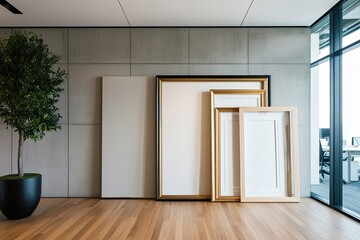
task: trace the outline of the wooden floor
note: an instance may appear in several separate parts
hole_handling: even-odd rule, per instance
[[[222,203],[200,202],[157,202],[153,200],[109,200],[73,198],[43,198],[32,217],[20,220],[6,220],[4,216],[0,213],[0,239],[126,239],[225,239],[274,239],[278,240],[285,239],[337,239],[360,239],[360,223],[337,212],[310,198],[303,198],[301,203]]]

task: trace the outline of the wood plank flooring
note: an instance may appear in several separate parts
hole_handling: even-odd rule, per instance
[[[163,202],[157,202],[153,200],[142,200],[71,198],[43,198],[33,216],[25,219],[8,221],[0,212],[0,239],[110,239],[198,239],[274,239],[278,240],[285,239],[334,239],[338,240],[360,239],[360,223],[333,210],[310,198],[303,198],[301,203],[222,203],[200,202],[179,202],[175,201]]]

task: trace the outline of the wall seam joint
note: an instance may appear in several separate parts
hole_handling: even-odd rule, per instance
[[[69,109],[70,103],[70,97],[69,99],[70,91],[70,63],[69,65],[70,59],[70,54],[69,45],[70,43],[69,38],[69,34],[70,32],[68,27],[67,30],[67,64],[68,78],[67,99],[67,113],[68,117],[67,122],[68,129],[67,127],[68,135],[67,147],[68,151],[67,157],[68,163],[68,181],[67,196],[70,197],[70,123],[69,125],[70,113]]]

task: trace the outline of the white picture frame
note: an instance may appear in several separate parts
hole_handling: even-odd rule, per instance
[[[300,202],[299,162],[298,153],[298,140],[297,111],[296,107],[265,107],[249,108],[245,107],[239,109],[240,160],[240,178],[241,194],[240,198],[241,202]]]

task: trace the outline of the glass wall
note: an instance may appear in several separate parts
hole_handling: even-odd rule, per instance
[[[323,201],[327,203],[329,202],[330,190],[330,156],[328,151],[330,138],[330,63],[329,59],[330,49],[330,17],[327,16],[312,27],[311,38],[311,61],[318,63],[311,68],[311,143],[311,188],[312,194],[316,196]]]
[[[342,7],[342,33],[343,37],[342,42],[342,47],[345,47],[350,45],[360,39],[360,23],[359,19],[360,15],[360,2],[357,0],[348,0],[350,1],[345,1]]]
[[[329,45],[329,38],[330,34],[329,23],[329,17],[327,16],[314,26],[312,27],[311,40],[311,62],[315,62],[320,59],[329,55],[330,50]]]
[[[313,153],[311,166],[312,168],[311,191],[324,201],[328,203],[329,199],[330,182],[329,155],[328,147],[329,149],[330,131],[329,133],[330,125],[330,66],[328,59],[311,69],[311,86],[312,90],[311,109],[313,121],[312,131],[312,135],[314,135],[312,143]]]
[[[326,203],[330,206],[360,219],[360,103],[360,0],[342,1],[331,9],[328,14],[318,21],[312,26],[311,47],[311,163],[312,174],[311,183],[311,196]]]
[[[359,180],[360,148],[360,93],[359,95],[360,87],[360,47],[343,54],[343,69],[342,82],[343,86],[342,97],[343,125],[342,123],[344,147],[343,148],[344,153],[343,170],[343,179],[348,183],[343,185],[343,205],[344,209],[353,211],[360,214],[360,184]]]

